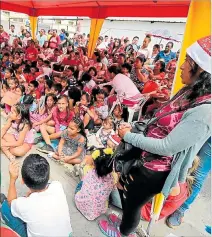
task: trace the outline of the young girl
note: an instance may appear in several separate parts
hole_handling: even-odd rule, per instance
[[[102,124],[102,120],[106,119],[108,115],[108,106],[109,105],[105,104],[105,94],[104,90],[101,89],[97,91],[95,97],[94,107],[96,115],[96,117],[94,119],[94,123],[97,125]]]
[[[69,82],[64,76],[61,80],[62,90],[60,94],[63,95],[68,95],[68,92]]]
[[[39,85],[38,84],[38,89],[41,95],[43,95],[45,92],[45,75],[43,74],[39,76],[36,78],[36,81],[38,81]]]
[[[102,146],[106,147],[107,143],[108,140],[110,135],[114,135],[115,133],[115,131],[113,129],[114,126],[113,121],[111,117],[107,117],[104,121],[103,119],[102,127],[97,131],[96,136],[97,141],[99,144],[100,145],[104,145]]]
[[[59,143],[57,152],[53,153],[52,157],[58,160],[64,161],[65,163],[72,164],[80,164],[82,161],[85,155],[85,151],[87,142],[86,136],[83,123],[79,118],[73,118],[69,124],[67,129],[66,130],[62,132],[60,141]]]
[[[11,112],[7,121],[7,122],[1,131],[1,149],[2,151],[11,161],[15,159],[16,155],[18,157],[23,156],[31,149],[33,142],[33,130],[31,129],[31,125],[29,113],[29,109],[23,104],[17,104],[12,107]],[[9,128],[13,128],[13,133],[8,133]]]
[[[83,91],[80,102],[77,102],[74,110],[77,117],[78,116],[83,121],[85,129],[93,129],[94,125],[94,121],[95,113],[93,106],[91,106],[91,97],[88,93],[84,92]]]
[[[16,93],[16,89],[18,85],[18,83],[17,79],[13,77],[13,78],[10,79],[6,86],[7,86],[7,92],[6,90],[4,94],[3,92],[3,98],[2,96],[1,104],[4,105],[5,111],[6,115],[7,114],[11,111],[11,106],[15,104],[15,103],[19,97]]]
[[[38,113],[32,113],[30,114],[31,122],[34,124],[32,125],[35,130],[38,131],[40,130],[40,125],[46,123],[47,121],[47,124],[51,124],[53,123],[48,123],[48,118],[49,116],[52,112],[55,107],[57,100],[56,96],[53,94],[47,94],[45,98],[44,106],[40,106],[40,104],[39,103]]]
[[[126,122],[127,122],[128,116],[128,111],[127,109],[122,107],[121,104],[117,104],[112,112],[113,121],[115,125],[115,130],[117,130],[121,123]]]
[[[1,97],[5,96],[4,95],[4,93],[6,93],[8,91],[9,87],[9,82],[14,75],[14,73],[12,69],[8,68],[5,70],[5,72],[4,77],[2,81]]]
[[[115,187],[117,181],[116,177],[112,171],[113,169],[113,165],[110,161],[111,154],[107,154],[102,150],[96,150],[92,155],[94,162],[94,168],[89,171],[83,178],[81,182],[77,186],[75,197],[75,203],[78,210],[89,220],[93,220],[103,214],[107,211],[108,205],[109,196],[112,191]],[[93,155],[95,153],[98,151],[100,155],[97,157]]]
[[[64,131],[67,127],[70,121],[73,119],[74,113],[70,111],[68,97],[64,95],[58,98],[57,106],[53,109],[52,113],[46,118],[46,122],[53,120],[53,124],[52,122],[51,125],[46,124],[42,124],[40,127],[40,131],[42,135],[42,136],[35,139],[33,143],[38,143],[43,140],[44,140],[46,144],[43,147],[39,148],[40,151],[45,153],[54,152],[54,150],[51,143],[51,140],[57,139],[61,137],[62,131]]]

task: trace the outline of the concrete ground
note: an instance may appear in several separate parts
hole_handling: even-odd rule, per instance
[[[188,236],[194,237],[201,236],[210,236],[205,230],[205,225],[211,225],[211,179],[209,176],[205,183],[203,190],[200,195],[195,202],[192,208],[189,210],[184,219],[184,223],[178,228],[174,230],[167,227],[164,223],[164,221],[161,221],[155,224],[152,229],[151,237],[157,236],[161,236],[166,237],[171,234],[178,236],[178,237],[183,236],[187,237]],[[61,182],[65,191],[67,198],[69,206],[71,219],[71,223],[73,228],[74,233],[74,237],[102,237],[104,236],[100,231],[98,227],[97,221],[89,221],[84,218],[79,212],[76,208],[74,204],[74,193],[76,185],[79,179],[70,174],[71,168],[68,170],[63,166],[47,158],[50,164],[51,168],[51,180],[57,180]],[[9,177],[8,168],[9,162],[5,155],[1,153],[1,192],[7,194],[9,183]],[[17,182],[18,195],[20,196],[26,194],[27,190],[25,186],[21,184],[21,179],[20,176]],[[31,153],[40,153],[33,146]],[[21,164],[25,158],[18,158]],[[141,225],[147,226],[147,223],[141,221]],[[115,211],[110,208],[109,211]],[[101,218],[106,218],[106,216],[102,216]],[[142,236],[138,232],[138,236]]]

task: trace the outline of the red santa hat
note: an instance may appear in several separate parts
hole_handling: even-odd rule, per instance
[[[205,71],[209,73],[211,73],[211,36],[207,36],[198,40],[188,48],[187,49],[187,53],[195,62],[197,64]]]
[[[115,145],[119,145],[120,141],[121,143],[121,138],[117,135],[110,135],[109,138]]]

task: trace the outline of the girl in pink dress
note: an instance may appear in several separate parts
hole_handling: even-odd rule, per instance
[[[105,154],[102,149],[100,152],[100,156],[95,159],[94,162],[95,167],[86,174],[78,185],[76,190],[75,201],[76,206],[79,211],[89,220],[94,220],[107,211],[108,205],[109,196],[116,185],[116,180],[115,176],[113,172],[113,165],[110,159],[110,155]]]
[[[68,126],[68,125],[73,118],[74,114],[71,110],[70,112],[68,96],[64,95],[63,95],[58,98],[57,105],[46,119],[46,121],[52,123],[50,124],[46,123],[41,125],[40,128],[41,136],[35,139],[34,142],[35,144],[40,142],[44,140],[46,144],[43,147],[39,148],[40,151],[45,153],[54,152],[54,148],[52,147],[51,140],[59,139],[60,138],[62,133]]]
[[[40,125],[47,123],[48,124],[52,124],[50,120],[50,123],[48,123],[48,118],[51,114],[53,111],[55,107],[57,101],[57,97],[53,94],[47,94],[45,97],[44,107],[42,104],[39,104],[38,113],[30,113],[30,118],[33,125],[32,125],[35,130],[38,131],[40,130]]]
[[[23,156],[31,149],[33,142],[33,131],[31,128],[31,124],[30,120],[29,109],[26,105],[22,104],[17,104],[12,107],[9,117],[6,124],[4,126],[1,131],[1,149],[2,151],[11,161],[15,159],[16,155],[18,157]],[[12,128],[13,129],[12,133],[8,133],[8,130]]]

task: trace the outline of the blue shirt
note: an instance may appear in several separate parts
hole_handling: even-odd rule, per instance
[[[59,36],[60,36],[60,40],[62,41],[65,40],[66,36],[65,33],[61,33]]]
[[[155,58],[154,62],[155,60],[155,62],[161,59],[163,59],[166,65],[170,60],[171,60],[175,58],[176,58],[176,53],[175,53],[171,51],[170,52],[169,54],[165,54],[164,51],[160,51]]]

